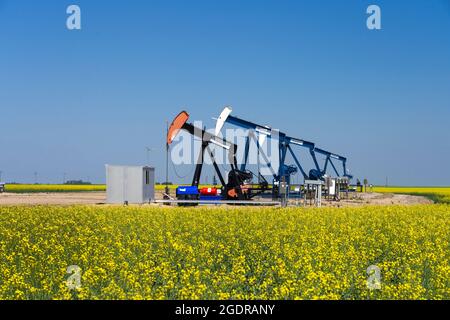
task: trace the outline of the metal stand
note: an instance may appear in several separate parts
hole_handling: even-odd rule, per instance
[[[305,180],[305,190],[312,191],[314,192],[314,205],[317,207],[321,207],[322,201],[322,187],[324,184],[324,182],[320,180]]]
[[[280,190],[281,206],[283,207],[287,207],[288,199],[287,200],[288,193],[286,180],[284,175],[280,184]]]

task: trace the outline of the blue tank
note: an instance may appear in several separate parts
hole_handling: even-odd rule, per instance
[[[198,187],[194,186],[178,186],[176,190],[176,194],[177,196],[182,195],[199,195],[199,192]]]

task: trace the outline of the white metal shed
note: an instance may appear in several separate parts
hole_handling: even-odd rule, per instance
[[[156,198],[154,189],[155,181],[155,168],[144,166],[130,166],[110,165],[106,165],[107,202],[111,204],[123,204],[127,203],[132,204],[139,204],[148,203]]]

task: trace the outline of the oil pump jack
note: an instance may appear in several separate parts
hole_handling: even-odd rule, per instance
[[[218,134],[226,123],[245,129],[250,130],[249,136],[246,140],[244,159],[244,165],[248,156],[250,139],[256,132],[259,136],[256,142],[259,150],[267,138],[274,138],[278,140],[279,163],[278,170],[273,172],[274,180],[279,182],[283,179],[289,183],[291,175],[296,173],[298,169],[305,179],[311,179],[321,175],[322,170],[321,170],[314,152],[315,148],[315,144],[305,140],[292,137],[280,131],[274,131],[271,127],[257,124],[231,115],[232,109],[226,106],[217,120],[215,134]],[[308,172],[305,171],[294,151],[294,146],[300,146],[308,149],[314,163],[315,167]],[[296,166],[285,164],[288,151],[291,155],[295,162]],[[275,132],[278,137],[273,137]],[[269,161],[265,160],[269,166],[270,165]]]
[[[181,130],[185,130],[194,137],[200,138],[202,142],[191,186],[179,186],[176,191],[177,200],[249,200],[268,189],[268,182],[258,172],[260,182],[257,186],[251,183],[255,175],[251,171],[238,169],[237,158],[236,160],[237,145],[195,126],[187,122],[190,116],[186,111],[182,111],[175,117],[170,126],[167,133],[167,144],[170,145]],[[216,173],[222,185],[221,189],[213,188],[199,188],[201,174],[203,169],[204,157],[206,152],[209,154]],[[215,158],[214,151],[210,148],[211,144],[216,145],[228,151],[228,158],[230,165],[230,169],[228,175],[228,181],[225,181]],[[189,203],[195,205],[198,203]]]
[[[274,192],[277,193],[277,185],[284,180],[289,186],[290,182],[290,176],[295,174],[299,169],[305,180],[323,180],[326,175],[328,163],[331,165],[338,177],[345,177],[351,180],[352,176],[348,174],[346,166],[346,158],[319,148],[312,142],[297,138],[292,137],[280,131],[275,131],[277,135],[279,150],[279,164],[278,171],[273,171],[274,183]],[[259,136],[256,142],[259,150],[266,138],[273,138],[274,131],[271,127],[257,124],[231,115],[232,109],[226,106],[217,120],[215,134],[218,135],[225,123],[233,125],[244,129],[251,130],[245,144],[244,161],[242,168],[244,168],[248,157],[250,139],[254,134],[253,132],[257,133]],[[294,146],[298,146],[307,148],[314,164],[314,168],[308,172],[304,169],[294,151]],[[343,174],[340,174],[331,159],[341,161],[343,166]],[[322,169],[319,165],[316,154],[324,155],[326,159]],[[286,165],[286,156],[289,151],[296,165]],[[269,166],[270,162],[265,160]]]

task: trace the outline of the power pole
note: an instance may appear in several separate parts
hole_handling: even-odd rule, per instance
[[[168,182],[169,184],[168,178],[169,180],[168,173],[169,155],[169,145],[167,139],[166,142],[166,170],[165,185],[166,183],[165,190],[165,197],[168,197],[169,193],[169,189]],[[166,137],[167,137],[169,130],[169,124],[167,120],[166,122]]]
[[[385,187],[388,187],[388,178],[386,175]]]
[[[66,182],[66,174],[64,171],[63,176],[63,184],[67,183]]]
[[[35,170],[34,175],[34,183],[37,184],[38,178],[37,180],[38,174]]]

